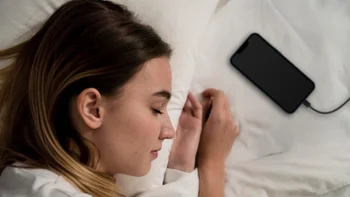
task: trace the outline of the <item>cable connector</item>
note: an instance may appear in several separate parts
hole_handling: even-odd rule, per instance
[[[309,107],[311,106],[310,101],[309,103],[306,99],[303,103],[304,106]]]

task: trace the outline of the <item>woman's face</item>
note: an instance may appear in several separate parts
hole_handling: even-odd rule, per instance
[[[158,151],[161,149],[163,140],[173,138],[175,133],[166,110],[167,104],[170,98],[171,86],[171,73],[168,57],[155,58],[145,63],[141,70],[123,87],[120,95],[111,98],[100,95],[96,89],[90,88],[85,90],[74,100],[72,114],[74,123],[81,135],[87,139],[93,142],[100,152],[100,159],[98,163],[98,170],[113,174],[120,173],[136,176],[144,176],[150,169],[152,160],[156,159]]]

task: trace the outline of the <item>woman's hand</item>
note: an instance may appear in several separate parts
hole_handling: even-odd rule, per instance
[[[223,168],[227,157],[237,136],[239,132],[230,110],[229,102],[227,98],[222,91],[214,89],[206,89],[202,94],[204,97],[211,98],[212,104],[210,113],[204,125],[200,141],[197,158],[198,160],[198,168],[212,166],[219,167]]]
[[[230,109],[229,103],[223,92],[213,89],[207,89],[202,93],[204,97],[211,98],[212,104],[210,113],[204,125],[201,137],[197,156],[199,179],[199,197],[210,197],[214,196],[219,197],[224,197],[225,173],[225,161],[238,134],[238,129],[233,119]]]
[[[207,102],[202,104],[198,101],[192,93],[189,93],[184,107],[180,117],[179,122],[176,133],[171,150],[169,158],[168,168],[176,169],[182,171],[186,172],[190,172],[194,170],[196,162],[196,156],[198,148],[202,130],[203,108],[207,108]]]

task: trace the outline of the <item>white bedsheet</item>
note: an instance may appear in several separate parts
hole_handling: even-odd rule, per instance
[[[280,0],[230,0],[214,17],[197,51],[197,66],[192,83],[192,90],[198,92],[208,87],[214,87],[224,90],[230,99],[233,113],[240,123],[241,127],[241,134],[234,146],[227,164],[228,177],[227,179],[226,196],[318,196],[322,195],[335,196],[349,196],[350,168],[350,103],[335,114],[326,116],[317,114],[304,107],[299,108],[295,114],[291,115],[286,114],[234,69],[229,65],[229,58],[250,33],[258,32],[273,45],[316,83],[316,89],[308,99],[315,107],[321,110],[327,110],[332,109],[341,103],[349,96],[350,80],[350,1],[338,0],[298,0],[294,1]]]

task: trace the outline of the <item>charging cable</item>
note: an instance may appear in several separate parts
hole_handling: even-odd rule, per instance
[[[303,102],[304,106],[308,107],[309,108],[315,112],[321,114],[325,115],[333,113],[339,110],[340,109],[350,101],[350,98],[349,98],[338,107],[330,111],[321,111],[314,108],[309,101],[306,100]]]

